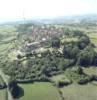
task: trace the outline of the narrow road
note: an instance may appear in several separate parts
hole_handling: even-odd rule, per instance
[[[6,75],[5,75],[1,69],[0,70],[0,75],[3,79],[7,87],[7,89],[8,99],[6,100],[14,100],[12,96],[10,90],[9,92],[8,82],[7,78],[8,79]]]

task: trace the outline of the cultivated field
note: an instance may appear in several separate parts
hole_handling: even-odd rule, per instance
[[[25,89],[24,90],[24,96],[21,97],[20,100],[61,100],[57,90],[54,86],[53,87],[51,83],[38,82],[40,83],[28,84],[20,84],[21,88]]]

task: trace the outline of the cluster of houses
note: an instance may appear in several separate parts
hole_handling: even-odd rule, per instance
[[[42,26],[37,26],[33,27],[32,34],[33,39],[35,40],[39,40],[43,38],[44,38],[48,39],[53,37],[57,35],[58,36],[65,34],[64,33],[64,28],[54,26],[40,25]]]
[[[64,28],[56,27],[57,26],[45,25],[36,25],[38,26],[33,26],[32,31],[32,32],[29,38],[31,39],[32,36],[32,41],[35,41],[33,42],[26,41],[23,45],[20,51],[23,52],[28,53],[30,53],[33,52],[31,53],[39,51],[40,48],[45,47],[48,43],[49,41],[50,43],[50,39],[51,39],[57,35],[58,36],[60,36],[64,34]]]

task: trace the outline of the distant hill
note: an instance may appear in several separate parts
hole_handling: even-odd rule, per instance
[[[8,22],[0,24],[1,25],[10,25],[23,24],[27,23],[38,24],[65,24],[66,22],[66,24],[81,23],[92,23],[93,25],[93,23],[97,24],[97,14],[86,14],[88,15],[84,15],[72,16],[60,16],[52,18],[43,18],[29,19],[16,21],[12,22]]]

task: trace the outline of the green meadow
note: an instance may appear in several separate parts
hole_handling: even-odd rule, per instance
[[[39,82],[37,83],[38,82],[31,84],[22,84],[18,85],[24,90],[24,96],[20,97],[20,100],[61,100],[61,99],[56,88],[54,86],[53,87],[51,83],[45,82]]]

